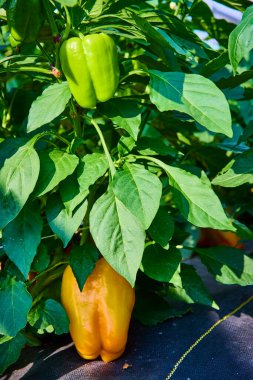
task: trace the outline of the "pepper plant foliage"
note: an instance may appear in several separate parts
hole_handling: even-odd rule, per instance
[[[0,255],[0,371],[4,370],[17,359],[25,344],[38,344],[53,331],[57,334],[68,333],[68,320],[60,302],[60,287],[63,270],[69,261],[81,289],[100,254],[136,289],[135,317],[147,324],[154,324],[186,312],[193,302],[218,308],[189,258],[194,252],[218,282],[228,284],[253,285],[253,260],[243,250],[227,247],[197,248],[201,229],[208,228],[235,232],[242,239],[252,239],[253,127],[252,35],[253,9],[249,2],[218,1],[242,12],[243,16],[239,26],[215,17],[208,5],[202,0],[153,1],[135,0],[95,0],[43,1],[47,16],[35,42],[11,47],[6,15],[8,1],[0,0],[0,8],[0,64],[1,91],[0,96]],[[120,65],[120,83],[114,97],[92,109],[82,109],[75,102],[60,66],[59,47],[63,40],[71,36],[101,32],[111,35],[117,46]]]

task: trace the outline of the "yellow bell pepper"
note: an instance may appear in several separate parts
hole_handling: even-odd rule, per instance
[[[131,315],[135,300],[135,295],[134,290],[129,283],[110,266],[103,257],[97,263],[92,273],[87,279],[82,292],[80,290],[70,266],[66,267],[63,276],[61,292],[62,303],[66,311],[70,321],[70,333],[80,356],[86,359],[95,359],[100,355],[104,362],[109,362],[121,356],[124,352],[127,341],[128,332]]]

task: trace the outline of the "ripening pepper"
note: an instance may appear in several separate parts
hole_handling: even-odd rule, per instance
[[[239,249],[243,249],[244,248],[244,244],[240,241],[241,239],[237,234],[231,231],[227,231],[217,230],[209,228],[202,228],[201,231],[200,238],[198,244],[199,247],[203,247],[205,248],[209,247],[222,246],[227,246],[234,247]]]
[[[34,42],[37,38],[38,34],[43,22],[43,11],[42,6],[40,0],[9,0],[7,3],[7,19],[11,35],[16,41],[28,43]]]
[[[70,266],[67,266],[64,272],[62,282],[61,295],[62,303],[66,311],[70,321],[70,333],[80,356],[86,359],[95,359],[100,355],[104,362],[108,362],[117,358],[123,354],[127,341],[128,331],[131,315],[135,300],[135,295],[134,290],[129,283],[110,266],[103,257],[97,262],[93,272],[89,275],[81,292]]]
[[[87,35],[82,38],[74,37],[64,41],[60,49],[60,59],[63,72],[69,84],[70,89],[75,99],[80,106],[86,108],[91,108],[95,107],[97,102],[104,102],[112,98],[117,88],[119,80],[119,70],[117,50],[116,46],[112,38],[104,33]]]

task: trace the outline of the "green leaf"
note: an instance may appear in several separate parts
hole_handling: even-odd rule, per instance
[[[72,216],[75,210],[84,200],[87,196],[88,196],[89,192],[88,190],[84,191],[80,191],[80,188],[76,177],[76,173],[73,174],[60,183],[59,189],[62,201],[69,215]]]
[[[4,335],[15,336],[19,331],[25,327],[27,320],[27,315],[31,307],[32,303],[32,297],[28,292],[24,283],[19,281],[18,283],[13,277],[12,279],[6,280],[4,283],[0,284],[0,303],[2,312],[0,314],[0,334]]]
[[[135,140],[130,136],[123,136],[119,139],[117,147],[118,151],[118,152],[120,156],[125,155],[132,151],[136,144]]]
[[[25,278],[27,278],[33,260],[36,254],[37,248],[40,242],[43,223],[40,214],[40,207],[36,202],[25,206],[14,220],[7,225],[3,231],[3,246],[6,253],[9,258],[18,268]]]
[[[95,266],[95,264],[99,257],[99,253],[96,248],[92,245],[87,244],[84,246],[75,246],[71,249],[70,258],[70,265],[78,284],[80,291],[82,291],[85,283],[88,277],[92,272]]]
[[[163,247],[167,246],[168,243],[172,237],[174,232],[174,221],[171,215],[163,208],[159,208],[158,212],[157,213],[148,230],[149,233],[152,239]]]
[[[40,158],[40,163],[41,167],[39,176],[38,181],[35,188],[35,195],[40,196],[50,191],[55,187],[63,180],[68,176],[71,175],[77,166],[79,161],[78,157],[75,155],[66,153],[66,152],[57,149],[53,149],[55,150],[41,152],[39,156]]]
[[[182,290],[186,293],[193,303],[197,303],[209,306],[211,306],[216,309],[220,309],[216,303],[212,298],[206,288],[201,278],[197,273],[195,268],[191,265],[185,264],[181,264],[181,274],[180,272],[182,283]]]
[[[235,74],[238,66],[242,59],[247,57],[248,54],[253,47],[252,32],[253,34],[253,6],[249,6],[251,7],[247,8],[243,15],[243,17],[240,23],[231,33],[229,37],[228,50],[229,48],[229,57]]]
[[[69,242],[76,231],[79,227],[84,217],[87,210],[87,199],[80,205],[72,216],[69,215],[60,198],[58,194],[52,194],[49,198],[47,202],[46,212],[47,218],[49,225],[54,233],[62,240],[64,247],[66,247]]]
[[[229,62],[229,58],[227,50],[225,51],[224,51],[218,56],[209,61],[203,66],[202,67],[200,71],[200,74],[204,76],[209,77],[213,74],[214,74],[221,69],[226,66]]]
[[[155,325],[159,323],[163,322],[169,318],[180,317],[184,314],[189,311],[189,306],[177,307],[178,308],[173,307],[165,300],[159,296],[154,293],[150,293],[146,291],[142,292],[136,291],[136,302],[133,315],[137,319],[143,324],[149,326]]]
[[[141,116],[142,108],[136,102],[129,100],[114,99],[100,105],[101,111],[109,118],[119,127],[127,131],[131,137],[133,137],[136,141],[138,136],[139,128],[141,121]]]
[[[50,256],[48,252],[48,248],[47,245],[42,243],[43,244],[40,244],[38,248],[37,253],[32,263],[32,265],[31,270],[39,273],[45,270],[48,266],[50,262]]]
[[[219,0],[219,3],[223,4],[232,8],[237,9],[241,11],[245,10],[245,8],[249,7],[251,5],[250,0]]]
[[[189,49],[187,49],[179,42],[181,42],[179,37],[178,39],[175,35],[174,37],[173,35],[174,39],[170,36],[163,30],[156,27],[155,29],[158,34],[160,34],[161,37],[163,37],[164,41],[161,40],[162,43],[159,44],[162,45],[166,48],[165,44],[165,40],[168,43],[167,48],[173,49],[177,54],[183,55],[189,58],[189,57],[193,56],[192,55]]]
[[[162,72],[155,70],[150,70],[151,79],[150,84],[150,99],[157,107],[161,112],[165,111],[174,110],[188,114],[194,118],[199,123],[211,131],[225,134],[229,137],[232,137],[231,116],[228,103],[224,95],[212,81],[202,76],[195,74],[185,74],[181,72]]]
[[[0,341],[0,345],[14,338],[10,336],[1,336]]]
[[[155,244],[151,244],[147,246],[144,252],[142,260],[142,265],[144,273],[151,278],[158,281],[165,282],[170,282],[177,283],[177,279],[179,275],[180,263],[182,258],[180,254],[179,250],[171,248],[170,250],[166,250],[162,249],[159,245]]]
[[[253,240],[253,231],[246,225],[242,223],[237,220],[233,220],[233,223],[236,228],[236,233],[241,239],[246,240]]]
[[[9,366],[17,361],[21,353],[22,348],[25,346],[26,342],[26,338],[20,333],[14,337],[2,344],[0,344],[0,374],[4,374],[3,373]]]
[[[71,93],[67,82],[62,82],[51,85],[44,90],[41,96],[40,96],[33,102],[29,112],[27,130],[29,132],[33,131],[48,123],[53,120],[58,116],[64,111],[67,104],[71,97]]]
[[[243,286],[249,285],[253,285],[253,259],[244,254],[241,250],[235,248],[223,246],[221,247],[209,248],[203,249],[197,248],[196,251],[200,256],[202,263],[206,266],[208,270],[215,278],[219,282],[226,284],[237,284]]]
[[[144,248],[145,232],[135,217],[114,194],[111,188],[94,203],[90,215],[90,231],[97,247],[111,266],[128,281],[133,287],[135,282],[137,272],[140,266]]]
[[[11,157],[5,160],[4,165],[0,171],[0,229],[3,229],[9,222],[15,218],[23,207],[34,188],[38,178],[40,165],[38,156],[31,143],[29,142],[18,149],[18,151]]]
[[[202,172],[201,178],[183,169],[177,167],[173,167],[165,164],[161,161],[154,158],[152,160],[158,164],[162,168],[163,168],[169,177],[169,182],[172,188],[174,196],[174,201],[184,217],[191,223],[199,227],[208,227],[223,230],[229,230],[234,231],[235,229],[232,224],[226,216],[219,199],[212,189],[208,179]]]
[[[228,89],[227,91],[223,90],[224,94],[226,94],[230,95],[229,91],[235,90],[234,91],[235,94],[237,90],[238,98],[239,99],[243,98],[244,89],[242,87],[238,87],[242,84],[252,79],[253,75],[253,70],[247,70],[235,76],[232,75],[225,78],[222,78],[217,81],[216,84],[220,89]],[[244,117],[244,115],[241,116]]]
[[[110,0],[87,0],[85,6],[86,11],[88,11],[89,17],[94,18],[99,16],[102,12],[104,7]]]
[[[231,161],[229,163],[224,169],[223,167],[222,173],[214,178],[212,181],[212,185],[218,185],[224,187],[236,187],[242,185],[246,183],[253,184],[253,150],[249,151],[241,154]]]
[[[80,192],[84,192],[88,191],[90,186],[94,184],[98,179],[104,175],[108,168],[108,163],[106,158],[104,154],[98,153],[94,153],[86,155],[82,158],[80,163],[77,169],[77,178],[80,188]]]
[[[58,335],[64,334],[69,332],[69,321],[66,313],[64,309],[61,304],[53,299],[48,299],[42,302],[37,306],[30,311],[29,315],[28,320],[31,326],[37,327],[39,333],[43,334],[45,330],[46,332],[50,332],[54,331]]]
[[[113,187],[113,191],[116,196],[125,206],[139,221],[142,225],[144,229],[147,229],[150,225],[155,216],[159,206],[162,193],[162,185],[158,177],[142,167],[141,165],[126,163],[121,171],[117,171],[113,179],[112,185]]]
[[[9,158],[15,154],[19,148],[26,144],[28,142],[27,138],[9,138],[0,143],[0,169],[3,165],[5,160]]]
[[[78,4],[78,0],[58,0],[58,2],[64,6],[73,7],[77,5]]]
[[[178,153],[178,151],[173,147],[169,145],[168,145],[167,141],[160,139],[155,139],[148,137],[141,137],[138,141],[137,148],[138,152],[143,155],[158,155],[165,156],[169,155],[173,157],[177,157]]]

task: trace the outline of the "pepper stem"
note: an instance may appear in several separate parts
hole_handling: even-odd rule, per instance
[[[100,128],[97,123],[94,119],[91,119],[91,121],[96,130],[98,134],[106,156],[108,162],[111,175],[112,178],[116,172],[116,170],[113,162],[107,147],[104,137]]]
[[[74,103],[72,99],[71,98],[70,104],[71,116],[73,123],[75,136],[78,138],[82,137],[82,132],[80,122],[80,118],[77,111]]]
[[[70,32],[71,26],[71,20],[69,12],[67,7],[65,5],[64,8],[66,16],[66,25],[65,30],[62,36],[62,41],[66,40],[68,37]]]
[[[55,21],[53,15],[52,9],[50,4],[48,0],[43,0],[43,6],[46,13],[47,18],[52,32],[53,38],[56,39],[60,37],[59,32]]]

